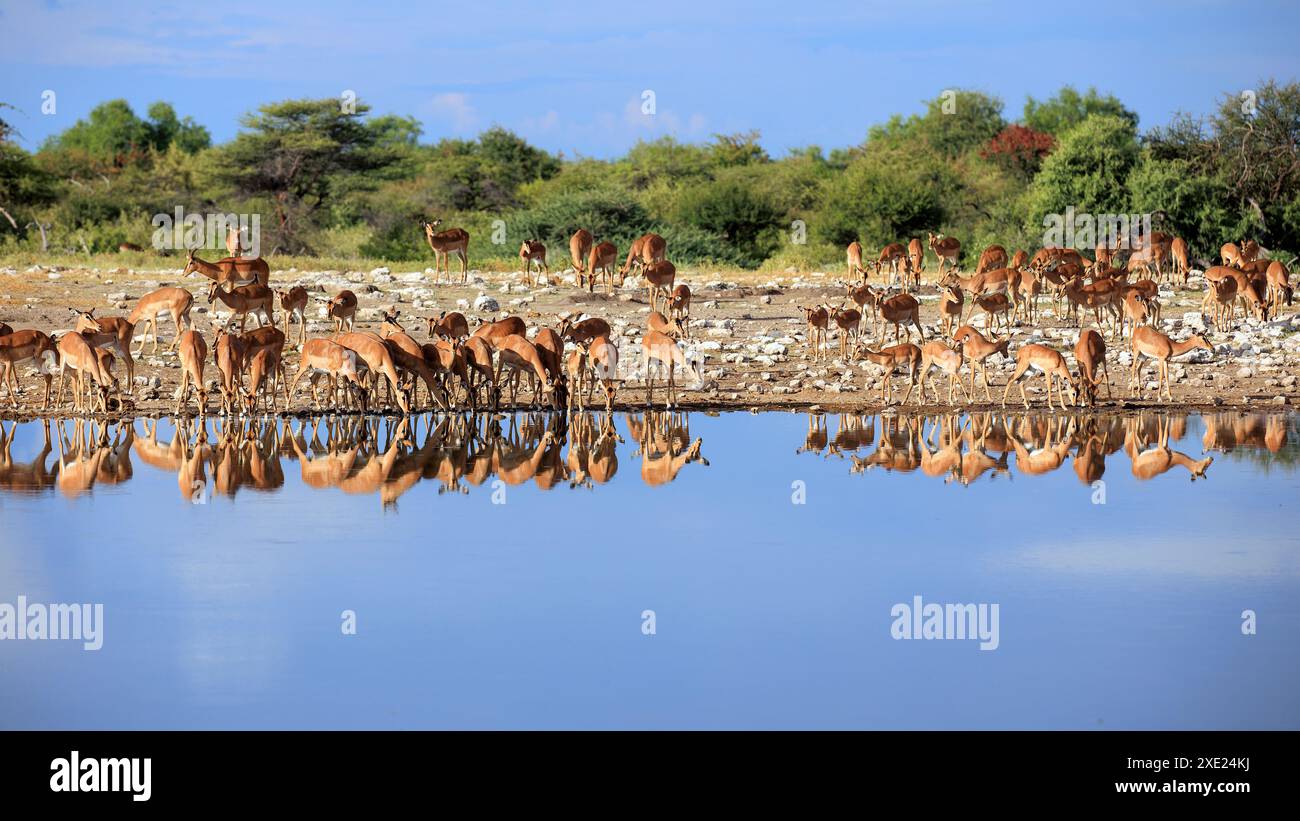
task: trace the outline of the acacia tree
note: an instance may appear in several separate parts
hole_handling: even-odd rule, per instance
[[[271,198],[276,216],[276,248],[297,253],[309,252],[301,234],[342,189],[355,190],[372,187],[400,158],[391,141],[385,139],[391,130],[386,122],[373,128],[362,119],[370,107],[359,102],[345,110],[336,98],[292,100],[265,105],[241,120],[245,129],[234,140],[217,150],[213,164],[217,179],[232,186],[238,196]]]

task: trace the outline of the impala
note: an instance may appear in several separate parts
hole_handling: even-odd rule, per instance
[[[448,281],[451,282],[450,255],[456,253],[462,264],[461,282],[467,282],[467,252],[470,235],[461,228],[453,228],[441,231],[436,230],[441,223],[440,218],[429,221],[423,221],[421,225],[425,232],[427,242],[435,256],[435,285],[441,281],[441,271],[445,267]]]
[[[606,320],[596,317],[590,317],[574,323],[571,317],[560,319],[559,334],[562,339],[582,346],[600,337],[608,338],[611,333],[610,325]]]
[[[685,284],[680,284],[673,289],[669,298],[670,317],[680,322],[686,337],[690,337],[689,327],[691,299],[691,289]]]
[[[667,393],[666,408],[671,409],[676,399],[676,387],[675,372],[678,365],[685,371],[692,372],[698,382],[702,381],[702,375],[697,368],[692,367],[674,339],[661,333],[650,331],[644,335],[641,343],[642,357],[642,367],[647,383],[646,406],[653,405],[654,371],[661,367],[667,367]]]
[[[938,258],[939,264],[938,276],[942,280],[944,273],[944,263],[951,263],[953,270],[957,269],[961,246],[960,242],[955,238],[944,236],[940,234],[928,233],[929,246]]]
[[[648,284],[650,311],[656,311],[660,295],[665,302],[670,301],[676,273],[675,266],[670,261],[663,261],[649,262],[643,267],[642,274]]]
[[[1168,446],[1168,426],[1160,425],[1157,443],[1148,449],[1138,451],[1139,436],[1136,420],[1128,420],[1124,443],[1125,452],[1130,457],[1132,474],[1137,478],[1144,481],[1165,473],[1177,465],[1188,470],[1191,481],[1205,477],[1205,472],[1214,460],[1208,456],[1201,460],[1194,460],[1183,453],[1171,450]]]
[[[1119,312],[1115,306],[1120,297],[1121,290],[1117,280],[1103,280],[1088,284],[1083,283],[1082,277],[1078,277],[1067,282],[1063,290],[1070,306],[1070,314],[1075,325],[1079,325],[1078,309],[1082,306],[1093,310],[1095,319],[1099,328],[1104,327],[1101,311],[1104,309],[1112,320],[1112,326],[1118,326]]]
[[[252,313],[257,319],[259,328],[263,326],[263,318],[271,327],[275,327],[274,312],[275,294],[268,287],[261,285],[250,285],[237,287],[228,292],[220,289],[215,284],[209,288],[208,303],[211,305],[219,301],[232,311],[231,323],[237,316],[240,320],[240,333],[244,333],[247,316]]]
[[[333,319],[335,325],[334,336],[336,339],[343,330],[345,324],[349,332],[354,329],[358,301],[356,295],[351,291],[346,289],[341,291],[327,302],[327,318]]]
[[[987,247],[981,254],[976,266],[975,273],[979,274],[1000,268],[1008,267],[1008,257],[1006,249],[1000,245],[995,244]]]
[[[521,318],[512,316],[493,322],[486,322],[478,326],[473,333],[472,337],[481,337],[497,348],[507,338],[514,335],[526,337],[526,327],[524,322]]]
[[[426,359],[425,352],[421,345],[405,332],[399,322],[400,311],[384,312],[379,333],[396,367],[401,370],[412,374],[424,381],[432,402],[436,403],[438,407],[445,410],[448,406],[447,399]],[[417,391],[413,386],[412,399],[417,398]],[[459,375],[464,379],[464,369],[462,364]]]
[[[98,388],[97,392],[101,411],[107,412],[107,397],[111,388],[109,377],[102,369],[102,361],[86,337],[75,331],[61,335],[56,344],[60,366],[60,385],[56,405],[62,405],[67,373],[70,368],[75,372],[75,383],[73,399],[73,408],[77,411],[83,410],[83,397],[89,395],[91,386],[87,381],[87,376],[91,377]],[[98,332],[92,321],[92,330]]]
[[[1042,281],[1038,274],[1029,270],[1021,270],[1010,293],[1015,305],[1015,310],[1013,316],[1021,316],[1031,324],[1036,324],[1039,318],[1038,311],[1038,303],[1042,290]]]
[[[519,257],[524,267],[524,273],[530,287],[535,287],[540,281],[543,271],[549,283],[549,267],[546,260],[546,247],[542,242],[533,240],[524,240],[520,246]],[[536,264],[538,277],[534,278],[533,268]]]
[[[849,243],[847,247],[847,255],[848,277],[851,280],[855,280],[860,274],[865,282],[867,278],[868,271],[862,266],[862,245],[856,240]]]
[[[897,294],[880,301],[879,306],[882,322],[893,323],[896,341],[900,338],[901,334],[900,328],[906,327],[907,338],[910,339],[910,326],[915,327],[924,342],[925,338],[924,330],[919,323],[919,304],[915,298],[908,294]]]
[[[19,385],[16,366],[32,360],[45,381],[45,393],[42,409],[48,408],[51,393],[53,374],[60,364],[55,344],[47,334],[37,330],[19,330],[0,337],[0,384],[9,384],[10,399],[14,407],[18,406]]]
[[[886,406],[890,404],[892,392],[892,377],[901,367],[903,373],[909,377],[908,389],[900,404],[906,404],[912,390],[917,383],[922,357],[921,348],[910,343],[903,343],[876,351],[865,347],[860,351],[863,357],[884,369],[882,377],[882,401]]]
[[[1009,322],[1007,316],[1011,309],[1011,303],[1005,292],[996,292],[988,294],[974,294],[971,312],[972,319],[977,308],[989,317],[986,327],[992,334],[997,332],[999,317],[1004,330],[1009,330]]]
[[[924,272],[924,248],[921,242],[918,238],[913,238],[908,242],[907,261],[907,269],[919,284],[920,275]]]
[[[162,287],[141,297],[127,318],[127,322],[137,330],[147,325],[153,340],[152,352],[156,353],[158,346],[158,318],[164,314],[170,316],[175,327],[176,335],[169,350],[174,350],[181,331],[192,326],[190,314],[193,304],[193,296],[187,289],[176,287]],[[137,353],[143,353],[144,341],[142,336],[140,349]]]
[[[824,307],[818,306],[811,307],[795,306],[805,314],[807,329],[807,336],[813,360],[820,358],[829,322],[829,313]]]
[[[926,380],[931,369],[937,369],[949,376],[949,390],[947,402],[952,404],[954,387],[960,387],[969,405],[971,398],[960,378],[963,357],[960,347],[956,350],[948,348],[944,343],[937,341],[926,342],[921,351],[921,358],[919,387],[920,401],[924,402]],[[936,403],[938,403],[938,390],[931,384]]]
[[[353,351],[333,341],[325,339],[311,339],[306,342],[301,352],[299,370],[286,391],[286,399],[290,401],[304,375],[320,373],[327,376],[332,389],[341,377],[353,386],[361,397],[364,409],[367,396],[366,388],[361,384],[358,374],[358,355]],[[313,404],[318,404],[313,386]]]
[[[178,340],[178,355],[181,367],[181,382],[174,414],[179,416],[188,399],[191,381],[197,390],[199,414],[202,418],[206,413],[206,403],[207,391],[203,376],[204,367],[208,353],[206,344],[202,336],[197,331],[187,330],[181,334]]]
[[[574,268],[577,275],[579,289],[581,288],[588,272],[586,266],[587,258],[590,253],[594,239],[592,234],[587,230],[580,228],[570,237],[569,246]]]
[[[247,250],[248,246],[244,242],[244,230],[235,226],[229,226],[227,232],[225,239],[225,245],[231,257],[241,257],[244,250]]]
[[[237,403],[243,394],[242,376],[244,366],[247,343],[241,338],[229,333],[223,328],[217,327],[213,349],[214,360],[221,378],[219,384],[221,396],[222,412],[226,414],[234,413],[237,408]]]
[[[588,366],[587,359],[588,355],[586,349],[578,347],[568,353],[565,359],[565,372],[570,388],[566,397],[566,410],[571,414],[576,403],[579,413],[584,412],[584,397],[585,377]]]
[[[182,272],[182,277],[197,273],[211,279],[217,288],[226,289],[237,286],[254,284],[264,286],[268,285],[270,273],[269,265],[261,258],[250,259],[230,257],[211,263],[198,258],[192,249],[187,254],[187,263]]]
[[[495,375],[493,361],[494,347],[485,337],[473,336],[463,342],[459,348],[466,365],[465,382],[472,410],[477,407],[477,394],[480,387],[485,388],[486,402],[495,406],[499,403],[499,394],[496,388]]]
[[[1213,352],[1212,346],[1200,335],[1194,335],[1183,341],[1175,343],[1166,335],[1149,326],[1143,326],[1135,329],[1131,340],[1132,364],[1130,379],[1130,394],[1134,395],[1137,385],[1140,363],[1143,356],[1153,359],[1157,362],[1158,376],[1157,396],[1163,386],[1166,398],[1173,400],[1169,389],[1168,366],[1169,359],[1198,348]]]
[[[361,332],[350,332],[336,336],[336,341],[341,345],[355,352],[359,360],[364,362],[373,379],[386,378],[390,389],[394,395],[403,414],[410,414],[410,404],[401,386],[392,355],[382,339],[373,333]]]
[[[621,380],[618,376],[619,350],[608,337],[601,336],[593,339],[587,349],[587,361],[605,393],[607,412],[612,410],[618,384]]]
[[[1289,281],[1288,265],[1284,264],[1279,260],[1271,260],[1266,271],[1267,295],[1272,313],[1276,316],[1281,312],[1283,304],[1290,306],[1293,302],[1293,289]]]
[[[961,322],[964,303],[964,295],[960,285],[946,285],[941,287],[941,293],[939,309],[941,329],[942,335],[951,337],[955,326]]]
[[[544,327],[539,329],[532,341],[542,362],[551,383],[556,389],[553,394],[553,407],[558,410],[565,398],[563,394],[567,391],[563,373],[563,362],[564,342],[557,333],[549,328]],[[535,384],[532,393],[537,394]]]
[[[878,305],[879,297],[869,284],[856,285],[846,285],[847,296],[856,304],[861,315],[865,321],[867,308],[871,309],[873,317],[878,317]]]
[[[839,327],[840,355],[840,360],[847,360],[849,353],[856,349],[857,345],[856,341],[861,323],[862,318],[860,312],[854,309],[846,309],[841,306],[829,308],[829,318]]]
[[[1048,408],[1053,410],[1052,397],[1053,385],[1058,379],[1061,383],[1059,387],[1062,410],[1066,407],[1064,392],[1068,390],[1071,404],[1076,404],[1076,396],[1071,375],[1064,358],[1060,353],[1046,346],[1038,344],[1028,344],[1021,347],[1016,353],[1016,366],[1005,388],[1002,403],[1004,407],[1012,385],[1018,385],[1020,390],[1025,408],[1029,408],[1029,402],[1021,379],[1031,367],[1042,374],[1046,383]]]
[[[458,379],[465,388],[467,399],[473,409],[477,409],[477,393],[473,386],[471,366],[475,364],[475,357],[484,355],[489,376],[488,400],[492,401],[492,366],[491,347],[480,338],[472,338],[472,345],[468,342],[463,345],[442,339],[419,346],[424,364],[443,378],[447,403],[454,403],[455,391],[454,380]]]
[[[460,312],[444,312],[436,318],[431,317],[427,319],[427,334],[431,337],[435,337],[455,342],[460,341],[469,337],[468,323],[466,317]]]
[[[500,391],[504,391],[505,384],[509,384],[511,392],[510,405],[516,407],[518,386],[521,374],[528,373],[541,385],[540,394],[535,393],[531,401],[535,407],[542,398],[551,396],[556,388],[552,376],[548,372],[536,347],[522,335],[512,334],[497,342],[498,362],[495,379]],[[502,383],[502,374],[508,370],[512,373],[507,375],[508,383]]]
[[[647,326],[648,330],[658,332],[676,338],[680,338],[685,335],[685,331],[680,320],[669,320],[661,312],[655,311],[649,314],[647,320]]]
[[[653,233],[647,233],[635,240],[631,244],[627,258],[623,266],[619,269],[619,273],[624,276],[636,269],[655,262],[663,261],[666,253],[666,242],[660,235]]]
[[[129,320],[117,317],[95,318],[93,308],[87,311],[81,311],[70,309],[77,318],[74,330],[84,336],[93,347],[112,351],[124,360],[127,372],[128,384],[128,394],[134,395],[134,361],[131,350],[134,327]]]
[[[977,370],[985,388],[987,402],[992,400],[985,360],[996,352],[1005,357],[1009,357],[1008,348],[1010,339],[988,341],[976,329],[969,325],[962,325],[954,335],[954,341],[961,346],[962,355],[970,362],[971,368],[969,396],[973,396],[975,389],[975,379]]]
[[[1170,248],[1172,263],[1172,273],[1174,277],[1181,276],[1184,286],[1186,286],[1189,272],[1189,253],[1186,241],[1180,237],[1176,237],[1171,241]]]
[[[300,331],[298,345],[300,350],[305,343],[306,335],[306,319],[305,314],[309,299],[308,291],[303,286],[295,286],[286,292],[276,290],[282,309],[285,313],[285,330],[287,334],[289,324],[296,321],[299,325]]]
[[[875,272],[879,276],[884,266],[889,265],[891,283],[898,276],[899,270],[906,256],[906,249],[899,243],[891,243],[883,247],[873,265]]]
[[[612,242],[601,242],[592,246],[588,259],[588,284],[589,292],[593,292],[598,271],[602,275],[605,281],[607,294],[612,294],[616,270],[617,258],[617,248]],[[623,280],[620,276],[617,286],[622,288]]]
[[[1106,347],[1102,337],[1096,330],[1086,329],[1080,333],[1078,341],[1074,349],[1074,353],[1078,369],[1078,381],[1081,397],[1088,405],[1096,405],[1097,385],[1099,381],[1099,371],[1104,373],[1108,401],[1112,398],[1110,379],[1105,355]]]

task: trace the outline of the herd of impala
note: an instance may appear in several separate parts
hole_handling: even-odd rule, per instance
[[[7,386],[11,406],[18,407],[18,366],[31,365],[44,380],[43,410],[49,410],[54,374],[60,376],[56,405],[62,408],[68,381],[75,412],[108,412],[110,398],[124,408],[116,365],[124,366],[128,397],[135,390],[135,336],[147,328],[157,352],[160,319],[167,317],[176,330],[168,351],[176,352],[181,371],[174,412],[184,414],[194,392],[198,415],[207,415],[209,365],[215,366],[222,415],[287,410],[308,378],[313,409],[368,409],[382,406],[407,414],[417,409],[498,408],[507,392],[514,407],[525,387],[531,406],[583,410],[600,389],[606,410],[612,409],[622,379],[618,347],[608,322],[596,316],[532,329],[517,315],[479,322],[472,332],[466,315],[453,311],[418,320],[428,341],[416,341],[398,311],[386,313],[377,331],[356,330],[357,296],[345,289],[324,303],[335,332],[329,337],[306,338],[309,293],[303,286],[273,290],[267,261],[243,256],[239,235],[227,236],[228,257],[210,263],[190,252],[182,275],[208,278],[207,303],[231,314],[209,339],[191,326],[194,295],[183,287],[165,286],[141,297],[127,316],[108,317],[73,309],[74,327],[60,334],[0,325],[0,383]],[[1190,266],[1184,241],[1154,231],[1151,235],[1097,248],[1093,261],[1073,249],[1043,248],[1033,255],[990,245],[969,277],[959,273],[960,242],[930,233],[927,245],[938,261],[939,332],[927,340],[917,297],[925,267],[925,248],[919,239],[888,245],[866,266],[858,242],[848,245],[849,284],[842,304],[802,307],[811,359],[820,359],[832,322],[839,335],[839,358],[871,361],[883,369],[882,401],[891,404],[893,375],[907,376],[903,405],[916,389],[923,404],[927,381],[937,404],[937,380],[947,376],[949,404],[957,390],[972,403],[980,376],[986,401],[993,402],[986,361],[995,354],[1016,361],[1000,401],[1005,405],[1014,385],[1028,408],[1024,378],[1041,374],[1049,408],[1098,403],[1102,384],[1111,398],[1106,337],[1127,343],[1132,356],[1129,393],[1140,391],[1139,371],[1144,357],[1157,365],[1157,395],[1170,399],[1169,359],[1194,349],[1214,350],[1199,334],[1177,342],[1159,330],[1159,281],[1186,282]],[[690,336],[691,290],[677,280],[662,237],[651,232],[635,240],[617,268],[617,246],[578,229],[569,246],[578,286],[594,293],[599,280],[608,294],[634,273],[646,283],[649,314],[638,357],[648,405],[652,405],[656,375],[663,374],[669,410],[677,400],[677,371],[703,378],[679,343]],[[1219,330],[1233,323],[1237,309],[1264,321],[1293,302],[1288,267],[1278,260],[1259,260],[1260,247],[1252,241],[1222,246],[1222,265],[1208,267],[1204,303]],[[1043,299],[1051,299],[1055,314],[1081,326],[1072,371],[1064,353],[1040,342],[1011,347],[1011,322],[1038,323]],[[450,257],[461,260],[460,281],[466,281],[469,233],[434,220],[421,223],[435,259],[434,281],[451,280]],[[528,240],[518,252],[530,284],[551,275],[543,242]],[[296,321],[298,362],[291,379],[286,368],[286,334]],[[865,341],[869,313],[876,348]],[[1096,328],[1082,328],[1081,313],[1094,319]],[[890,324],[895,345],[883,345]],[[277,311],[284,315],[284,331],[276,326]],[[419,404],[422,384],[429,404]],[[983,331],[971,323],[982,314]],[[913,329],[923,344],[910,343]]]
[[[915,292],[920,291],[925,264],[924,248],[919,239],[887,245],[869,267],[864,265],[862,245],[854,241],[847,248],[849,282],[841,305],[802,306],[812,358],[819,358],[832,323],[838,330],[840,359],[865,359],[883,367],[882,402],[890,404],[894,374],[908,377],[904,405],[915,387],[924,403],[925,386],[932,374],[948,377],[948,403],[952,403],[955,389],[974,402],[977,376],[981,377],[986,401],[993,402],[986,365],[990,356],[1014,357],[1015,366],[1002,392],[1003,406],[1015,385],[1026,408],[1029,404],[1022,379],[1031,374],[1043,376],[1047,405],[1096,405],[1102,384],[1111,399],[1106,337],[1130,351],[1129,393],[1141,391],[1140,371],[1144,358],[1156,364],[1156,394],[1171,401],[1169,360],[1194,349],[1214,350],[1201,334],[1176,341],[1156,328],[1161,318],[1160,282],[1187,287],[1190,269],[1186,242],[1155,230],[1148,236],[1120,237],[1120,241],[1099,246],[1092,261],[1075,249],[1046,247],[1031,256],[1022,250],[1011,255],[999,244],[983,249],[973,273],[963,277],[956,267],[961,248],[957,239],[929,233],[928,244],[938,261],[939,338],[927,340]],[[1239,306],[1245,315],[1265,322],[1294,301],[1288,263],[1259,258],[1260,248],[1254,240],[1223,245],[1220,263],[1204,270],[1206,289],[1201,308],[1212,311],[1215,330],[1228,330]],[[1039,302],[1050,298],[1055,315],[1080,328],[1072,371],[1063,352],[1041,343],[1028,343],[1011,350],[1010,323],[1024,321],[1031,329],[1039,324]],[[863,331],[869,317],[878,348],[865,344]],[[884,347],[886,327],[893,326],[894,345]],[[1080,314],[1093,317],[1096,328],[1083,328]],[[983,332],[970,323],[978,315],[984,316]],[[875,288],[869,283],[873,273],[884,281]],[[920,336],[921,345],[910,343],[913,328]],[[969,387],[961,382],[963,367],[969,375]],[[938,389],[931,383],[936,403]]]
[[[71,499],[93,491],[96,486],[116,485],[132,480],[137,463],[175,475],[182,499],[204,501],[209,493],[232,498],[241,490],[274,491],[286,485],[286,467],[296,463],[301,483],[315,489],[336,488],[350,494],[378,495],[385,509],[395,506],[399,497],[422,480],[438,481],[438,492],[464,493],[498,479],[508,487],[531,483],[545,491],[562,485],[590,489],[612,482],[619,469],[619,446],[630,440],[637,447],[630,457],[640,461],[640,478],[651,487],[670,483],[687,464],[707,465],[700,437],[691,438],[688,419],[681,413],[624,414],[625,437],[619,433],[613,415],[592,413],[512,415],[505,431],[499,421],[476,415],[403,416],[393,420],[351,415],[318,417],[301,421],[254,418],[240,420],[178,418],[175,428],[161,439],[157,419],[123,420],[116,423],[95,419],[39,420],[44,444],[30,461],[14,461],[12,451],[19,424],[0,425],[0,491],[30,494],[56,490]]]
[[[1204,477],[1214,457],[1207,455],[1197,459],[1170,447],[1170,442],[1186,437],[1187,416],[1145,412],[1130,416],[1077,416],[1026,414],[1015,418],[989,412],[974,412],[964,418],[955,414],[839,415],[835,434],[828,433],[826,415],[809,414],[806,441],[795,453],[820,453],[850,460],[853,474],[879,468],[892,472],[920,471],[927,476],[968,485],[983,476],[1012,475],[1010,455],[1015,454],[1015,473],[1038,476],[1062,468],[1069,459],[1080,482],[1090,485],[1104,476],[1107,457],[1122,450],[1128,458],[1132,476],[1145,481],[1179,467],[1193,480]],[[1201,443],[1203,452],[1264,451],[1275,454],[1286,447],[1293,433],[1284,414],[1244,413],[1214,413],[1202,415],[1205,430]]]

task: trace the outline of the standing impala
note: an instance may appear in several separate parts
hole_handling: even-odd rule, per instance
[[[543,271],[549,283],[549,269],[546,258],[546,247],[542,242],[533,240],[523,240],[518,256],[524,266],[524,273],[530,287],[535,287],[540,280]],[[532,276],[534,263],[537,267],[537,277]]]
[[[57,349],[60,362],[60,385],[56,405],[62,405],[67,373],[70,368],[75,372],[76,383],[74,387],[73,404],[74,410],[83,411],[83,397],[88,395],[91,387],[87,380],[88,376],[92,378],[97,388],[98,403],[101,411],[107,412],[107,397],[111,388],[109,376],[103,371],[103,362],[84,334],[73,331],[62,335],[57,342]],[[92,322],[91,328],[95,333],[99,330]]]
[[[810,307],[796,306],[805,316],[807,327],[807,337],[811,352],[811,357],[815,360],[820,358],[828,327],[829,314],[825,307],[818,306]]]
[[[919,323],[919,304],[916,299],[909,294],[897,294],[880,301],[879,306],[882,322],[892,323],[894,327],[895,342],[899,340],[902,334],[900,328],[907,328],[907,338],[910,339],[910,326],[916,328],[923,342],[926,335]]]
[[[952,404],[954,387],[959,387],[969,405],[971,398],[960,378],[963,357],[960,344],[957,350],[948,348],[944,343],[937,341],[926,342],[922,349],[919,385],[920,402],[924,403],[926,381],[931,370],[936,368],[949,376],[949,389],[947,403]],[[938,390],[931,384],[936,404],[938,403]]]
[[[132,339],[134,328],[131,322],[119,317],[95,318],[93,308],[87,311],[70,310],[78,317],[74,330],[82,334],[93,347],[112,351],[124,360],[127,372],[128,384],[127,394],[134,395],[134,360],[131,354]]]
[[[664,260],[645,264],[642,273],[647,282],[649,294],[650,311],[656,311],[660,296],[667,303],[671,298],[670,294],[674,286],[676,271],[675,267],[671,262]]]
[[[569,246],[574,268],[577,275],[578,285],[580,289],[589,272],[586,267],[587,258],[590,253],[594,239],[592,234],[587,230],[580,228],[570,237]]]
[[[311,339],[306,342],[301,353],[299,370],[290,384],[285,397],[290,400],[303,376],[310,374],[322,373],[329,377],[331,388],[335,387],[337,380],[341,378],[352,385],[361,396],[364,409],[368,392],[360,382],[358,374],[358,357],[355,352],[333,341],[324,339]],[[316,400],[315,389],[313,385],[313,402]]]
[[[890,272],[890,283],[897,276],[906,256],[906,249],[899,243],[890,243],[883,247],[874,263],[875,274],[880,275],[884,266],[888,265]],[[906,279],[902,283],[906,289]]]
[[[954,335],[954,341],[961,346],[961,351],[971,365],[970,386],[968,394],[974,396],[976,372],[981,376],[985,389],[987,401],[992,401],[985,360],[996,352],[1005,357],[1009,357],[1008,348],[1010,339],[988,341],[971,325],[962,325]]]
[[[45,381],[45,394],[41,410],[47,409],[50,401],[53,375],[60,363],[55,344],[47,334],[37,330],[18,330],[0,337],[0,385],[8,384],[11,403],[17,408],[19,387],[16,366],[32,360]]]
[[[859,311],[852,309],[845,309],[841,306],[830,308],[829,313],[830,318],[839,327],[840,349],[840,360],[847,360],[849,353],[856,349],[857,345],[856,341],[861,322],[861,315]]]
[[[208,302],[211,305],[219,301],[232,311],[231,322],[237,316],[240,320],[240,334],[244,332],[248,314],[252,314],[258,319],[258,328],[263,327],[263,320],[273,328],[275,327],[274,313],[275,293],[265,286],[257,284],[237,287],[228,292],[220,289],[215,282],[209,289]]]
[[[1079,373],[1078,383],[1082,398],[1088,405],[1095,405],[1097,397],[1097,385],[1100,378],[1098,373],[1104,373],[1108,400],[1112,398],[1108,368],[1105,357],[1106,347],[1101,334],[1091,328],[1081,332],[1074,351]]]
[[[158,318],[165,314],[171,317],[175,327],[176,335],[169,350],[174,350],[181,331],[192,326],[190,314],[193,304],[193,295],[185,288],[168,286],[160,288],[141,297],[126,320],[137,330],[147,327],[153,339],[152,352],[156,353],[158,348]],[[144,340],[142,335],[139,353],[143,354]]]
[[[180,335],[178,343],[178,355],[181,366],[181,381],[176,408],[175,415],[180,416],[183,408],[188,399],[191,381],[197,389],[199,413],[200,417],[206,416],[206,401],[207,391],[203,376],[204,368],[207,356],[207,346],[202,336],[197,331],[189,330]]]
[[[373,379],[386,378],[389,386],[403,414],[409,414],[411,409],[406,394],[402,389],[393,358],[388,348],[380,337],[373,333],[361,332],[350,332],[336,336],[336,342],[355,352],[359,360],[364,361]]]
[[[1157,397],[1163,388],[1166,399],[1173,401],[1169,386],[1168,363],[1170,358],[1198,348],[1213,352],[1212,346],[1200,335],[1194,335],[1183,341],[1175,343],[1166,335],[1149,326],[1141,326],[1135,329],[1131,339],[1132,363],[1130,378],[1130,394],[1135,395],[1138,386],[1138,378],[1142,356],[1154,359],[1157,364],[1158,374]]]
[[[928,239],[929,245],[938,258],[939,262],[938,276],[941,280],[944,274],[944,264],[949,262],[956,271],[960,254],[961,244],[956,238],[946,237],[940,234],[928,233]]]
[[[659,235],[655,233],[647,233],[640,237],[631,244],[625,264],[619,269],[619,273],[625,276],[629,273],[634,273],[636,268],[641,268],[652,263],[664,261],[666,253],[666,241]]]
[[[225,289],[238,286],[254,284],[265,286],[269,283],[270,272],[269,265],[261,258],[250,259],[230,257],[211,263],[198,258],[192,249],[187,254],[187,264],[182,272],[182,276],[188,276],[194,273],[201,274],[214,282],[216,286]]]
[[[345,289],[329,300],[327,304],[327,317],[335,321],[335,339],[342,331],[345,324],[350,332],[354,329],[355,317],[357,306],[357,298],[353,292]]]
[[[1029,402],[1021,379],[1031,367],[1036,371],[1043,374],[1047,390],[1047,400],[1049,409],[1053,409],[1052,392],[1054,384],[1059,380],[1062,411],[1066,410],[1065,392],[1068,391],[1071,405],[1076,403],[1076,395],[1071,374],[1063,356],[1058,352],[1046,346],[1038,344],[1028,344],[1021,347],[1016,353],[1016,366],[1005,388],[1002,403],[1004,408],[1012,385],[1018,385],[1025,408],[1029,409]]]
[[[298,345],[300,351],[306,339],[306,327],[305,314],[309,298],[307,290],[301,286],[295,286],[287,292],[279,291],[275,292],[279,299],[282,309],[285,313],[285,330],[286,334],[290,323],[296,321],[300,329]]]
[[[671,410],[677,397],[675,374],[676,368],[680,365],[684,372],[693,372],[698,383],[703,379],[697,368],[692,367],[674,339],[658,332],[648,331],[642,339],[642,369],[647,381],[646,406],[653,405],[654,371],[661,367],[667,367],[667,393],[666,408]]]
[[[910,343],[904,343],[876,351],[865,347],[860,351],[863,357],[884,369],[882,380],[882,402],[889,406],[892,393],[892,376],[901,369],[903,373],[909,377],[909,385],[901,404],[905,404],[918,380],[922,357],[921,348]]]
[[[597,273],[601,274],[605,281],[607,295],[612,293],[614,283],[617,261],[617,248],[612,242],[600,242],[591,248],[588,260],[588,286],[589,292],[594,292]],[[624,283],[620,276],[617,286],[621,287]]]
[[[907,263],[908,272],[919,282],[920,274],[924,272],[924,247],[918,238],[913,238],[908,242]]]
[[[981,254],[976,266],[975,273],[979,274],[995,269],[1007,267],[1008,257],[1005,247],[995,244],[987,247]]]
[[[691,299],[692,295],[689,287],[685,284],[679,284],[672,291],[669,302],[670,318],[680,321],[686,337],[690,337],[689,327]]]
[[[441,270],[445,267],[448,281],[451,282],[450,255],[454,253],[459,257],[462,266],[461,279],[462,283],[467,281],[467,250],[470,236],[467,232],[459,228],[453,228],[441,231],[436,230],[441,223],[440,218],[432,221],[423,221],[421,225],[425,232],[427,242],[435,255],[435,285],[441,281]]]
[[[868,271],[862,266],[862,246],[857,240],[850,242],[847,248],[847,255],[848,276],[850,280],[855,280],[860,274],[865,282],[867,278]]]

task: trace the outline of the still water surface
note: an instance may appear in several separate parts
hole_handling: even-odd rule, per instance
[[[0,641],[0,728],[554,728],[1300,728],[1300,539],[1296,509],[1300,439],[1296,415],[1234,414],[1119,417],[697,414],[503,418],[499,427],[426,417],[407,425],[349,419],[203,428],[142,419],[121,425],[7,423],[0,453],[0,601],[103,603],[103,648],[90,652],[74,641]],[[999,646],[986,652],[973,640],[895,641],[891,609],[917,596],[926,602],[998,604]],[[1256,634],[1242,634],[1244,610],[1255,611]],[[344,634],[344,610],[355,613],[355,635]]]

